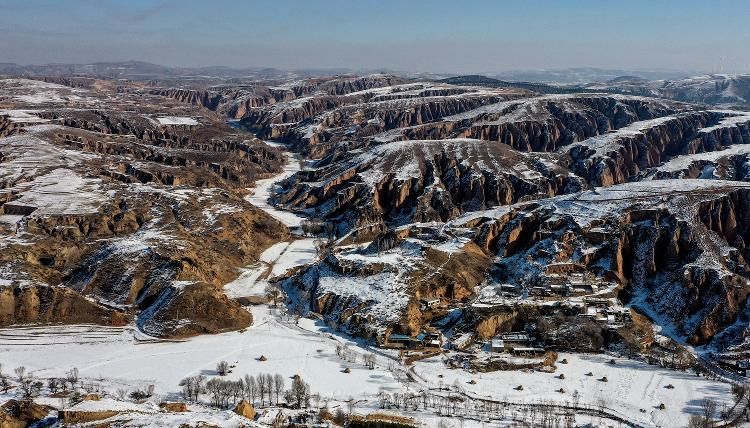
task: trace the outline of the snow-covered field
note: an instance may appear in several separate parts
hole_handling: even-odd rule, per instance
[[[415,372],[431,384],[436,385],[440,382],[447,386],[460,385],[465,391],[478,397],[486,397],[518,403],[548,401],[573,403],[575,390],[580,394],[579,403],[606,407],[615,413],[647,426],[686,426],[689,415],[700,413],[700,400],[707,398],[732,405],[731,385],[698,377],[692,372],[683,372],[664,369],[636,361],[615,357],[615,365],[608,362],[614,357],[603,355],[559,354],[556,373],[548,373],[529,371],[502,371],[474,374],[458,369],[450,369],[444,365],[440,357],[435,357],[416,363]],[[666,407],[663,411],[657,408],[663,402]],[[567,359],[568,364],[560,364],[561,359]],[[522,391],[514,389],[519,385],[524,386]],[[564,379],[559,379],[559,374],[564,374]],[[561,388],[565,389],[564,393],[557,392]],[[670,384],[675,388],[666,388]],[[601,380],[606,376],[607,382]],[[471,379],[477,383],[470,384]]]
[[[0,82],[0,89],[13,91],[11,92],[15,94],[12,99],[28,104],[39,105],[56,105],[72,103],[91,103],[94,101],[85,95],[89,91],[79,88],[72,88],[62,85],[46,82],[40,80],[22,79],[2,79]]]
[[[131,328],[119,329],[94,326],[71,326],[22,328],[18,327],[0,330],[0,359],[6,372],[18,366],[25,366],[35,375],[41,377],[62,376],[73,367],[77,367],[82,377],[96,380],[102,378],[105,388],[113,392],[124,385],[134,388],[153,383],[158,394],[169,397],[179,390],[178,383],[184,377],[201,374],[214,377],[217,362],[224,360],[236,365],[230,378],[267,373],[284,375],[289,387],[291,375],[299,374],[310,384],[312,392],[341,399],[377,394],[381,390],[393,391],[401,388],[388,371],[381,368],[370,370],[359,363],[348,363],[341,360],[335,353],[336,342],[325,335],[303,330],[290,323],[281,323],[270,313],[271,309],[264,306],[253,308],[254,325],[246,331],[196,337],[185,341],[138,341],[139,334]],[[257,361],[262,354],[268,361]],[[307,320],[307,328],[316,328]],[[342,372],[349,366],[351,373]]]
[[[738,155],[746,155],[750,154],[750,147],[747,145],[734,145],[721,150],[698,153],[690,155],[684,155],[676,156],[655,169],[659,171],[673,172],[683,170],[687,170],[693,164],[702,161],[715,162],[722,158]]]
[[[164,116],[162,117],[158,117],[157,120],[161,125],[175,125],[196,126],[200,123],[195,119],[190,117],[168,116]]]
[[[35,110],[27,110],[17,109],[15,110],[0,110],[0,116],[7,116],[10,121],[20,123],[44,123],[50,121],[47,119],[43,119],[34,114]]]
[[[224,286],[225,293],[232,298],[264,295],[270,279],[282,275],[292,268],[314,262],[317,256],[313,238],[307,238],[286,242],[280,242],[270,247],[261,254],[259,262],[241,269],[240,277]]]
[[[7,372],[22,364],[39,377],[61,376],[72,367],[78,367],[83,378],[100,383],[105,391],[113,392],[119,388],[136,388],[153,383],[159,399],[177,399],[178,381],[189,375],[203,374],[214,378],[216,362],[224,360],[236,365],[229,377],[234,378],[261,373],[281,373],[290,383],[290,377],[298,373],[310,384],[312,392],[331,400],[364,399],[363,410],[375,410],[375,395],[382,391],[391,393],[406,391],[406,385],[398,383],[386,367],[388,359],[380,355],[375,370],[366,369],[361,363],[346,363],[335,354],[336,345],[347,340],[328,336],[327,332],[310,320],[301,319],[299,328],[292,322],[280,322],[267,306],[253,307],[254,325],[246,331],[199,337],[184,341],[164,342],[148,340],[130,328],[112,328],[97,326],[72,326],[13,328],[0,330],[0,360]],[[411,386],[412,391],[441,384],[450,387],[459,386],[471,396],[520,403],[549,401],[573,403],[575,390],[580,394],[579,403],[606,407],[608,411],[647,426],[684,426],[690,414],[698,414],[703,397],[730,403],[731,393],[729,385],[697,377],[693,373],[668,370],[621,358],[615,358],[616,364],[609,364],[610,356],[560,354],[555,373],[513,371],[473,374],[460,369],[449,369],[436,357],[419,362],[414,366],[420,384]],[[667,407],[663,410],[656,408],[661,402]],[[523,392],[513,389],[523,384]],[[268,361],[257,360],[262,354]],[[568,364],[558,362],[566,357]],[[348,366],[352,373],[343,373]],[[558,379],[561,372],[566,379]],[[566,393],[557,392],[562,387]]]
[[[12,190],[19,191],[23,195],[12,203],[16,204],[37,207],[36,215],[53,214],[57,215],[72,214],[82,214],[94,212],[106,201],[105,195],[99,189],[100,179],[83,178],[72,170],[60,168],[50,172],[18,187]]]
[[[287,162],[282,173],[270,178],[256,181],[254,188],[250,189],[252,193],[246,197],[246,200],[269,214],[289,227],[294,228],[299,228],[304,217],[292,212],[278,209],[272,205],[270,199],[272,191],[276,188],[276,183],[289,177],[301,170],[301,164],[298,155],[294,155],[286,151],[287,158]],[[276,144],[268,144],[274,146],[284,148]]]

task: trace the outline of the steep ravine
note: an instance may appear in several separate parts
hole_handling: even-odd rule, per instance
[[[747,211],[750,207],[750,191],[746,186],[730,187],[725,194],[723,189],[711,190],[702,196],[660,194],[656,193],[633,203],[623,200],[614,217],[594,215],[597,206],[592,204],[585,223],[569,214],[554,212],[547,203],[530,204],[495,218],[477,219],[464,225],[477,228],[475,243],[497,257],[494,274],[499,282],[514,282],[530,272],[552,272],[551,267],[581,269],[622,285],[619,293],[622,300],[651,317],[657,325],[674,329],[693,345],[707,344],[744,311],[750,291],[750,278],[744,242],[748,235]],[[680,180],[675,180],[674,185],[678,188]]]

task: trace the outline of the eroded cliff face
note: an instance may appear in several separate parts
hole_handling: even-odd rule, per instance
[[[463,225],[476,228],[475,243],[497,257],[492,274],[497,281],[515,283],[528,274],[557,274],[569,267],[576,272],[590,272],[596,277],[620,284],[619,293],[621,299],[663,326],[672,326],[692,344],[707,344],[744,312],[750,287],[750,277],[744,253],[744,237],[747,233],[746,215],[750,192],[747,186],[704,180],[676,180],[651,187],[645,183],[634,183],[625,187],[615,186],[605,195],[591,193],[523,205],[484,217],[479,215]],[[580,206],[572,213],[564,211],[569,200]],[[691,192],[674,192],[684,186],[690,186]]]
[[[624,127],[634,122],[653,119],[690,109],[690,106],[642,98],[599,95],[532,96],[529,92],[511,88],[496,89],[464,87],[439,84],[414,83],[368,91],[362,91],[350,96],[336,97],[326,94],[316,94],[264,109],[257,109],[252,117],[248,116],[244,121],[262,135],[286,140],[303,152],[315,157],[325,157],[338,143],[346,141],[386,142],[404,140],[434,140],[454,138],[470,138],[501,142],[518,150],[552,152],[563,146]]]
[[[312,166],[287,180],[277,198],[279,205],[288,209],[314,211],[316,217],[337,222],[341,233],[370,225],[398,225],[416,221],[448,221],[464,213],[534,199],[541,199],[591,188],[647,179],[685,177],[684,173],[667,170],[665,162],[680,162],[683,156],[718,153],[748,143],[750,117],[738,112],[696,110],[693,106],[646,98],[585,94],[530,97],[476,90],[441,96],[438,101],[423,97],[424,87],[406,96],[393,88],[382,88],[372,99],[401,96],[396,99],[330,110],[303,126],[291,126],[298,145],[320,149],[325,155]],[[707,177],[708,160],[691,167],[690,177],[743,179],[748,171],[743,152],[738,151],[732,164]],[[294,134],[295,130],[306,130],[304,136]],[[360,114],[359,122],[353,122],[354,113]],[[428,115],[419,109],[430,105]],[[435,91],[447,91],[451,88],[436,88]]]
[[[738,254],[733,255],[741,262],[748,258],[746,243],[750,235],[750,215],[746,209],[750,203],[750,194],[746,191],[736,191],[700,205],[698,212],[698,218],[708,229],[717,233],[730,245],[735,248]]]
[[[634,177],[647,174],[648,169],[657,167],[664,161],[674,157],[722,150],[733,145],[747,144],[750,140],[750,117],[718,126],[723,120],[727,120],[727,113],[707,111],[684,114],[644,124],[638,129],[629,129],[575,145],[568,150],[569,168],[595,186],[607,186],[625,182]],[[656,178],[667,175],[663,173]]]
[[[188,101],[212,106],[211,96],[175,91],[176,101],[135,88],[98,81],[84,82],[74,89],[44,82],[0,79],[0,87],[7,92],[0,120],[0,208],[0,326],[18,323],[87,323],[120,324],[134,321],[145,332],[159,336],[185,336],[244,328],[252,322],[249,312],[223,294],[222,286],[238,276],[237,268],[256,262],[262,250],[290,235],[286,227],[242,199],[255,180],[280,172],[284,161],[283,154],[249,134],[230,128],[222,118],[202,107],[181,104]]]
[[[278,196],[279,205],[293,209],[314,209],[317,217],[327,220],[337,220],[340,232],[368,224],[382,224],[397,225],[412,222],[447,221],[467,212],[480,210],[534,198],[547,197],[582,188],[579,179],[568,175],[566,171],[543,159],[516,152],[501,144],[475,140],[458,139],[439,141],[408,141],[381,145],[346,160],[336,161],[332,158],[321,161],[318,168],[298,173],[284,182],[285,191]]]
[[[745,336],[727,332],[727,327],[738,323],[746,310],[750,281],[745,242],[750,232],[750,189],[746,184],[709,180],[674,180],[616,185],[604,192],[590,191],[465,214],[436,228],[425,222],[388,230],[377,236],[367,248],[334,250],[327,258],[285,281],[285,287],[300,310],[319,312],[330,324],[356,335],[381,338],[390,328],[414,335],[433,316],[417,305],[417,299],[436,299],[448,303],[473,300],[477,287],[488,282],[504,284],[522,283],[528,277],[590,273],[593,277],[616,284],[615,293],[625,304],[695,345],[713,343],[719,336],[722,343],[740,343]],[[505,308],[499,312],[479,305],[465,308],[464,322],[480,337],[486,338],[519,325],[518,312]]]
[[[428,319],[414,300],[424,296],[457,301],[474,298],[471,286],[487,279],[470,274],[465,279],[441,272],[437,283],[421,284],[421,267],[404,268],[367,259],[374,253],[429,267],[428,258],[451,264],[458,253],[466,256],[465,248],[445,259],[430,253],[440,240],[431,235],[437,230],[471,238],[475,253],[468,260],[481,260],[482,268],[454,266],[456,272],[481,272],[500,282],[518,283],[529,274],[561,275],[582,271],[619,285],[616,293],[633,307],[696,344],[708,343],[724,331],[722,326],[738,322],[747,298],[744,217],[735,213],[744,206],[742,185],[674,180],[686,178],[718,178],[742,181],[748,176],[749,117],[740,112],[718,111],[659,99],[601,94],[541,95],[514,88],[485,88],[423,82],[397,81],[369,76],[361,79],[317,79],[258,90],[253,95],[225,92],[218,104],[209,94],[172,92],[163,95],[223,112],[266,138],[281,139],[316,162],[285,181],[275,200],[280,207],[302,211],[337,225],[337,235],[346,235],[346,243],[374,242],[357,257],[337,248],[326,259],[290,278],[288,290],[297,294],[295,301],[305,309],[320,312],[328,321],[355,334],[378,335],[391,326],[412,334]],[[496,314],[478,320],[477,333],[486,338],[513,321]],[[433,224],[429,233],[412,234],[418,223]],[[359,285],[375,294],[350,292]],[[394,289],[378,289],[380,283],[395,284]],[[420,248],[412,253],[404,254],[411,244]],[[403,284],[404,277],[414,278],[411,284]]]
[[[88,112],[63,113],[53,113],[42,115],[52,120],[62,121],[65,127],[49,135],[54,141],[71,149],[105,155],[117,163],[117,169],[107,169],[104,173],[121,180],[133,180],[143,182],[158,182],[169,185],[186,184],[201,187],[209,186],[230,187],[249,186],[257,179],[281,170],[284,159],[279,151],[245,134],[235,132],[222,123],[211,123],[207,129],[197,129],[193,126],[161,126],[143,118],[124,117],[119,113],[98,111]]]
[[[684,110],[686,106],[644,99],[599,95],[558,96],[534,97],[515,101],[490,103],[486,107],[470,110],[463,114],[442,117],[442,120],[419,127],[405,128],[401,133],[401,139],[434,139],[449,138],[454,136],[501,142],[521,151],[552,152],[564,146],[621,128],[635,122],[662,117]]]
[[[415,226],[405,228],[394,234],[383,235],[366,248],[335,251],[319,262],[306,268],[284,282],[284,288],[291,297],[295,308],[303,312],[312,311],[319,314],[334,327],[362,337],[383,340],[385,334],[395,328],[409,334],[417,334],[433,315],[428,309],[420,306],[419,299],[437,299],[446,303],[467,302],[474,296],[475,287],[481,283],[490,264],[487,256],[469,240],[440,235],[431,230]]]
[[[125,313],[93,303],[74,291],[63,287],[39,286],[18,286],[14,287],[0,287],[0,325],[5,326],[13,324],[48,323],[68,323],[72,324],[87,323],[110,325],[123,325],[130,321],[131,316]]]
[[[304,96],[270,106],[252,109],[243,116],[242,123],[264,138],[271,138],[284,140],[300,151],[314,158],[325,157],[336,144],[350,140],[392,138],[384,135],[392,132],[394,136],[403,128],[426,126],[448,116],[463,113],[490,104],[527,95],[526,91],[505,88],[491,90],[421,82],[412,82],[393,85],[395,79],[366,77],[358,80],[359,91],[318,90]]]
[[[225,297],[221,287],[238,276],[235,267],[254,263],[264,248],[289,236],[284,227],[243,201],[210,194],[171,198],[159,193],[142,192],[137,204],[124,197],[94,213],[38,216],[31,214],[19,228],[28,237],[16,245],[7,245],[0,260],[18,274],[28,275],[26,282],[61,285],[50,289],[63,293],[58,303],[36,316],[28,315],[29,311],[0,319],[0,323],[5,325],[22,320],[44,322],[74,322],[76,316],[64,309],[73,306],[91,315],[85,321],[116,316],[118,312],[134,308],[142,311],[136,318],[149,333],[162,336],[184,335],[215,332],[247,327],[250,321],[249,314],[236,302]],[[212,200],[226,212],[204,212],[197,199]],[[86,300],[84,296],[106,303],[109,307],[100,307]],[[184,319],[179,322],[168,322],[177,312],[181,312]],[[29,306],[25,299],[16,307],[23,308]]]

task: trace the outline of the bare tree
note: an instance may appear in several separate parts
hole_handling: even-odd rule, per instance
[[[222,389],[223,389],[222,381],[215,378],[210,380],[206,384],[206,392],[210,395],[211,399],[211,404],[215,407],[221,407],[223,400],[223,393]]]
[[[39,395],[44,384],[40,381],[34,379],[31,375],[23,377],[23,381],[20,381],[20,388],[22,395],[24,399],[29,399]]]
[[[58,379],[54,377],[50,377],[52,378],[47,379],[47,385],[49,390],[51,394],[56,394],[59,389]]]
[[[229,370],[229,363],[226,361],[221,361],[217,364],[216,368],[216,372],[221,376],[225,376],[228,374]]]
[[[274,387],[276,398],[276,404],[278,405],[279,401],[279,397],[282,392],[284,391],[285,385],[284,377],[278,373],[274,375],[273,379]]]
[[[706,424],[702,416],[700,415],[691,415],[688,420],[688,423],[687,428],[704,428]]]
[[[270,406],[273,402],[272,399],[273,397],[275,384],[274,383],[273,375],[269,374],[265,374],[261,376],[265,376],[265,381],[267,386],[268,402]]]
[[[233,382],[229,385],[229,389],[234,403],[238,403],[244,394],[244,381],[241,379]]]
[[[261,407],[263,407],[265,403],[265,395],[269,387],[267,383],[266,377],[262,374],[260,374],[257,378],[257,383],[258,391],[260,398],[260,403]]]
[[[71,384],[71,389],[75,389],[75,387],[78,382],[79,378],[79,373],[78,369],[74,367],[69,371],[66,374],[66,378],[67,382]]]
[[[394,399],[392,399],[394,406],[398,409],[402,408],[401,407],[402,401],[402,394],[398,393],[394,393],[392,397]]]
[[[364,355],[364,362],[367,367],[371,370],[374,369],[376,361],[375,355],[371,353],[369,353]]]
[[[282,293],[278,285],[274,284],[269,284],[265,289],[266,297],[273,302],[273,307],[277,307],[278,303],[282,296]]]
[[[182,387],[182,393],[185,398],[190,401],[198,401],[200,394],[204,392],[205,388],[205,375],[198,375],[196,376],[189,377],[180,381],[179,385]]]
[[[732,387],[732,393],[735,399],[735,402],[739,403],[745,396],[747,393],[747,388],[745,385],[741,385],[733,384]]]
[[[240,381],[223,380],[219,378],[214,378],[206,382],[206,391],[209,395],[213,406],[220,408],[226,408],[232,403],[232,399],[236,401],[242,396],[244,388],[244,382]]]
[[[26,369],[24,366],[20,366],[15,368],[14,373],[16,374],[16,378],[19,382],[23,382],[25,375]]]
[[[254,377],[246,374],[244,378],[245,382],[245,395],[249,402],[254,405],[256,399],[258,395],[258,386]]]
[[[722,402],[722,404],[720,412],[720,416],[723,423],[723,426],[727,426],[731,417],[731,412],[726,402]]]
[[[118,388],[116,391],[116,396],[120,401],[124,401],[125,399],[128,395],[128,390],[124,388]],[[189,399],[191,398],[187,397],[185,397]]]
[[[705,426],[709,427],[713,426],[713,419],[716,412],[717,406],[716,402],[708,398],[704,398],[700,404],[701,412],[705,422]]]
[[[73,390],[69,397],[68,398],[68,402],[69,406],[73,406],[83,401],[83,397],[82,396],[77,390]]]
[[[310,392],[309,385],[303,381],[300,376],[297,376],[293,379],[291,388],[288,392],[287,397],[287,401],[293,406],[297,408],[301,408],[307,405],[309,398]]]

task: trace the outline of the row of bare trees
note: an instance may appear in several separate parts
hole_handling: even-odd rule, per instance
[[[715,426],[718,421],[716,418],[716,414],[718,409],[718,405],[716,401],[706,398],[700,401],[700,413],[698,414],[691,415],[688,421],[688,428],[711,428]],[[730,413],[724,405],[719,415],[724,426],[729,422],[729,417]]]
[[[357,363],[359,360],[364,365],[371,370],[375,368],[376,362],[376,358],[374,354],[370,353],[366,353],[361,355],[357,352],[353,350],[346,345],[336,345],[336,354],[343,360],[352,363]]]
[[[44,387],[45,383],[43,378],[36,378],[27,370],[25,366],[18,366],[13,370],[15,380],[18,384],[19,391],[21,391],[22,398],[29,399],[38,396]],[[68,392],[68,386],[71,390],[75,390],[79,380],[79,373],[77,368],[73,368],[63,377],[53,377],[45,379],[47,387],[52,394],[62,391],[63,392]],[[0,389],[6,394],[12,386],[9,377],[2,372],[2,364],[0,364]]]
[[[219,378],[213,378],[209,380],[203,375],[192,376],[183,379],[179,385],[182,389],[182,395],[187,401],[197,402],[203,394],[207,395],[210,402],[214,407],[225,408],[243,399],[263,407],[267,405],[280,405],[282,395],[288,404],[298,407],[305,407],[309,404],[310,392],[309,385],[302,380],[297,374],[292,380],[291,388],[287,391],[285,379],[281,374],[260,374],[256,376],[246,375],[242,378],[235,380],[226,380]]]

